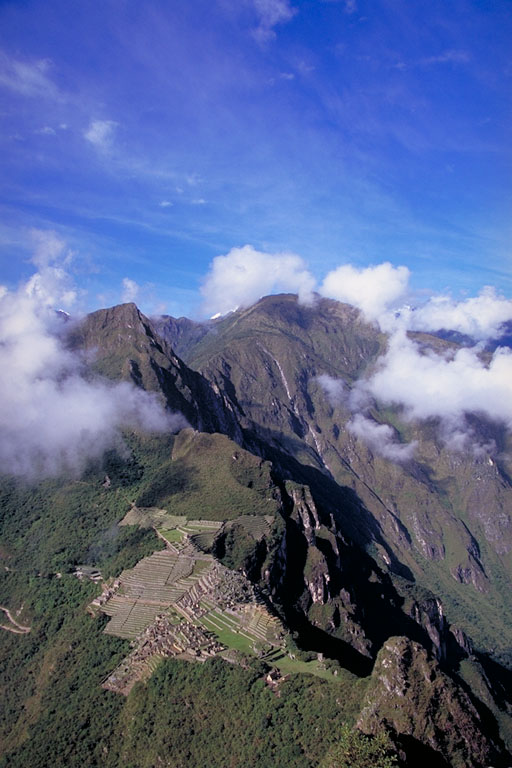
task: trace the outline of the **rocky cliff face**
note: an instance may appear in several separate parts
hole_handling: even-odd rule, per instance
[[[130,303],[89,314],[83,322],[73,328],[68,335],[68,343],[72,348],[82,351],[90,363],[93,371],[113,379],[123,378],[146,390],[158,393],[164,405],[173,411],[182,413],[195,429],[210,432],[221,432],[241,440],[241,431],[230,400],[218,387],[215,382],[211,383],[200,374],[186,366],[169,345],[158,333],[152,322],[142,314],[134,304]]]
[[[424,648],[405,637],[394,637],[387,641],[378,654],[357,726],[366,733],[376,733],[385,726],[395,735],[398,744],[407,745],[412,738],[423,746],[416,746],[415,756],[418,761],[423,759],[434,765],[450,765],[454,768],[482,768],[490,765],[503,764],[503,753],[496,734],[483,736],[483,717],[468,694],[442,672],[436,662],[428,657]],[[411,751],[408,757],[413,765]]]
[[[471,642],[462,630],[450,624],[444,614],[444,606],[439,598],[426,591],[420,592],[404,580],[401,591],[397,589],[387,573],[380,568],[375,561],[344,536],[331,514],[318,507],[308,487],[287,481],[282,484],[279,496],[283,520],[281,540],[275,543],[264,573],[257,576],[265,586],[278,610],[288,613],[288,624],[297,630],[306,643],[316,636],[320,651],[322,639],[335,649],[337,642],[341,663],[355,671],[368,671],[380,647],[392,634],[403,633],[421,643],[432,656],[447,668],[473,653]]]
[[[512,469],[507,463],[509,439],[500,429],[475,417],[471,425],[485,443],[498,445],[498,456],[452,451],[440,440],[434,424],[402,422],[399,413],[381,411],[375,402],[370,414],[377,424],[390,424],[398,440],[417,441],[415,456],[408,461],[391,461],[346,428],[351,415],[342,396],[333,399],[321,384],[320,375],[329,376],[346,393],[363,374],[370,370],[386,345],[386,337],[364,321],[355,309],[329,300],[321,300],[311,307],[300,306],[293,295],[263,298],[257,305],[222,319],[195,344],[188,341],[186,361],[228,397],[242,429],[243,445],[271,459],[282,474],[309,485],[315,500],[331,510],[341,532],[378,559],[380,567],[396,576],[408,578],[439,596],[451,618],[469,634],[476,633],[483,642],[492,633],[492,644],[506,653],[503,630],[512,631],[512,613],[504,585],[512,580],[512,565],[508,555],[512,548]],[[427,334],[421,334],[421,346],[441,350],[455,344]],[[467,618],[474,615],[475,609],[492,612],[483,625]],[[317,603],[323,588],[318,580]]]
[[[272,478],[262,490],[279,505],[278,523],[264,539],[239,538],[236,525],[219,545],[219,556],[230,557],[256,581],[304,648],[327,654],[358,674],[367,675],[376,664],[359,726],[370,733],[383,725],[395,731],[408,755],[419,749],[454,766],[482,767],[501,750],[492,714],[482,714],[456,678],[461,659],[471,667],[475,643],[481,652],[508,647],[512,624],[508,602],[511,488],[504,465],[487,458],[454,454],[438,443],[428,425],[409,425],[407,438],[419,440],[416,460],[398,464],[382,458],[346,429],[349,414],[342,402],[332,404],[317,377],[326,373],[350,388],[386,345],[385,337],[363,321],[354,309],[327,300],[312,308],[301,308],[294,297],[269,297],[253,307],[216,322],[214,331],[166,318],[156,326],[130,304],[94,313],[70,333],[70,344],[93,358],[93,370],[113,378],[125,378],[146,389],[156,391],[169,408],[182,412],[195,429],[225,434],[255,455],[272,462]],[[502,691],[496,700],[490,680],[485,696],[505,723],[510,694]],[[171,348],[176,339],[193,368],[183,362]],[[396,414],[386,414],[401,433]],[[209,467],[214,465],[214,449],[208,455]],[[375,407],[374,418],[385,420]]]

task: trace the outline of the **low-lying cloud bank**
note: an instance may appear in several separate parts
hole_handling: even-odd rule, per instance
[[[400,443],[398,436],[393,428],[387,424],[378,423],[369,414],[369,408],[372,404],[371,392],[364,387],[357,387],[350,389],[340,380],[325,374],[318,376],[318,380],[327,397],[334,407],[342,405],[353,413],[346,425],[347,430],[362,441],[375,453],[389,460],[399,463],[408,461],[413,458],[417,443],[413,442],[408,444]]]
[[[113,384],[100,380],[86,380],[79,356],[64,349],[59,335],[63,322],[53,307],[71,307],[77,295],[63,265],[70,256],[65,250],[65,244],[52,233],[36,233],[37,249],[34,261],[39,268],[29,281],[14,292],[0,289],[0,464],[2,472],[34,478],[54,476],[64,473],[79,474],[90,460],[98,458],[109,448],[122,446],[121,429],[140,429],[153,432],[170,431],[185,425],[184,418],[165,413],[155,397],[125,382]]]
[[[476,455],[495,452],[496,446],[478,437],[466,418],[471,414],[483,417],[512,431],[512,349],[498,348],[489,360],[482,359],[480,347],[464,348],[443,354],[421,348],[400,329],[391,335],[387,352],[378,360],[375,372],[357,382],[350,392],[338,381],[324,375],[318,379],[332,404],[344,404],[354,414],[346,427],[377,453],[394,461],[404,461],[413,457],[416,444],[403,445],[396,441],[394,430],[390,426],[378,424],[368,416],[368,405],[374,402],[399,408],[404,419],[421,421],[436,419],[439,423],[439,437],[451,450],[466,451],[470,450]]]
[[[512,301],[498,294],[495,288],[486,285],[477,296],[457,302],[448,296],[435,296],[423,305],[413,310],[409,309],[402,310],[404,325],[411,330],[438,331],[442,329],[456,331],[479,341],[497,337],[503,324],[512,319]]]
[[[360,383],[362,388],[382,402],[402,406],[407,418],[424,420],[438,417],[442,419],[460,419],[467,413],[481,414],[495,421],[504,423],[508,428],[512,428],[512,353],[510,349],[498,348],[488,364],[482,360],[476,348],[460,348],[453,354],[442,355],[422,350],[402,332],[398,332],[390,338],[388,351],[379,362],[378,370],[368,379]]]
[[[380,424],[369,418],[361,413],[356,413],[347,424],[347,429],[368,445],[369,448],[380,455],[394,462],[402,463],[408,461],[413,458],[417,443],[402,444],[398,442],[393,428],[387,424]]]
[[[376,402],[401,408],[405,419],[440,419],[440,437],[450,447],[457,450],[492,450],[492,446],[479,444],[466,419],[468,414],[479,414],[512,429],[512,350],[498,348],[491,359],[482,359],[479,345],[444,354],[427,351],[408,337],[407,331],[456,331],[472,338],[475,343],[497,338],[505,323],[512,321],[512,301],[501,295],[493,287],[484,287],[477,296],[457,301],[447,295],[435,296],[413,308],[409,288],[410,271],[404,266],[395,266],[388,262],[363,268],[344,263],[328,273],[319,285],[301,258],[293,254],[268,254],[246,245],[214,259],[202,287],[205,310],[221,314],[238,307],[249,306],[265,295],[279,290],[298,293],[301,303],[312,303],[316,294],[348,303],[360,309],[366,320],[377,323],[389,336],[388,351],[378,362],[374,373],[361,381],[349,392],[341,382],[322,376],[320,382],[331,401],[342,402],[353,414],[346,427],[374,451],[394,461],[406,461],[412,458],[416,446],[398,443],[396,432],[389,425],[379,424],[369,416],[369,404]]]

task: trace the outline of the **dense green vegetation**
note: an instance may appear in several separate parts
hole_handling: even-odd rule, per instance
[[[192,519],[227,520],[244,515],[273,515],[280,506],[272,495],[273,484],[270,473],[270,465],[236,446],[227,437],[217,434],[209,435],[184,429],[176,438],[173,450],[173,464],[169,479],[178,473],[180,480],[180,489],[166,487],[165,468],[158,476],[150,491],[137,501],[139,506],[165,506],[171,514],[185,516]]]
[[[396,764],[397,760],[393,752],[393,747],[387,735],[383,732],[374,737],[366,735],[356,730],[352,730],[344,724],[339,735],[339,742],[329,749],[328,753],[322,762],[321,768],[393,768]]]
[[[6,479],[1,486],[1,543],[0,602],[32,629],[27,635],[0,632],[0,685],[3,714],[0,731],[3,755],[0,766],[42,768],[51,764],[65,768],[96,766],[154,766],[161,755],[173,766],[236,765],[242,764],[315,766],[328,747],[334,727],[354,718],[364,689],[350,676],[330,684],[310,675],[297,675],[281,685],[279,697],[262,683],[266,667],[254,659],[245,670],[218,659],[203,665],[172,661],[161,664],[147,686],[137,685],[127,700],[101,688],[101,683],[130,649],[127,642],[104,634],[105,618],[93,619],[84,609],[101,588],[89,581],[80,581],[72,574],[77,564],[95,565],[105,577],[116,575],[162,545],[151,529],[118,525],[132,504],[159,492],[159,477],[180,484],[180,470],[173,481],[174,465],[189,455],[186,433],[174,463],[170,457],[176,440],[129,437],[130,455],[109,454],[101,466],[91,467],[80,480],[48,481],[30,485]],[[192,458],[206,470],[195,474],[195,494],[203,488],[203,511],[213,483],[229,483],[228,490],[235,495],[236,512],[248,513],[261,498],[262,511],[276,510],[276,501],[268,498],[270,479],[268,466],[240,451],[233,461],[233,446],[224,437],[206,437]],[[211,469],[211,446],[227,460],[219,478]],[[197,506],[190,504],[190,516],[197,517]]]
[[[47,576],[60,572],[71,572],[78,563],[101,566],[106,573],[120,570],[155,548],[153,532],[139,530],[135,527],[120,528],[117,524],[129,509],[130,503],[140,491],[149,485],[164,455],[169,453],[172,443],[171,438],[158,441],[132,437],[130,441],[132,455],[125,460],[114,454],[107,456],[102,466],[91,467],[81,479],[49,480],[30,485],[9,478],[0,484],[1,535],[3,558],[8,568],[13,570],[4,572],[13,579],[19,571]],[[7,586],[7,595],[13,595],[12,584]],[[0,594],[4,597],[3,580],[0,580]]]
[[[401,465],[390,463],[349,433],[345,405],[330,403],[317,378],[323,371],[351,386],[382,350],[386,339],[349,308],[323,301],[320,311],[298,306],[294,297],[274,297],[217,323],[216,334],[198,335],[194,359],[210,382],[175,359],[133,305],[91,315],[73,343],[88,349],[99,348],[96,367],[113,379],[124,378],[157,392],[161,401],[185,413],[190,423],[214,434],[185,429],[176,436],[125,435],[124,445],[90,466],[81,478],[62,478],[28,485],[6,477],[0,484],[0,602],[29,632],[0,631],[0,689],[2,705],[0,768],[31,766],[131,768],[227,766],[297,766],[301,768],[390,768],[396,760],[383,729],[395,727],[400,748],[461,764],[480,742],[483,756],[502,750],[495,722],[510,736],[510,685],[496,660],[506,662],[511,622],[508,597],[510,559],[495,520],[503,524],[511,490],[492,462],[475,464],[473,458],[453,461],[431,425],[405,424],[396,411],[372,408],[371,418],[394,426],[398,439],[420,441],[416,461]],[[175,659],[161,662],[147,683],[137,683],[126,699],[100,687],[131,648],[127,642],[103,633],[105,618],[92,618],[85,609],[101,587],[72,575],[79,564],[91,566],[112,578],[163,545],[150,526],[158,525],[177,543],[176,519],[202,549],[259,584],[261,597],[289,628],[287,651],[272,648],[263,661],[245,656],[254,646],[224,621],[230,663],[221,658],[195,664]],[[405,683],[400,692],[376,670],[368,679],[375,656],[392,631],[399,636],[393,661]],[[494,661],[459,647],[443,617],[467,630],[479,651],[493,651]],[[453,655],[443,659],[446,679],[431,655],[414,678],[415,663],[446,646]],[[461,693],[467,683],[477,693],[479,716],[465,717],[472,706]],[[187,526],[186,520],[225,521],[218,531]],[[385,697],[388,705],[369,717],[367,696]],[[215,429],[234,435],[258,455],[245,451]],[[271,665],[286,677],[277,682],[264,679]],[[461,707],[435,705],[451,692]],[[479,768],[489,762],[486,757],[466,764]],[[373,737],[353,730],[357,720]],[[420,645],[403,645],[404,635]],[[132,333],[122,337],[128,320]]]
[[[344,688],[326,683],[311,676],[294,676],[279,686],[278,696],[261,680],[264,669],[258,661],[249,662],[247,669],[227,664],[221,660],[212,660],[203,665],[193,665],[171,660],[161,664],[146,686],[137,686],[130,697],[122,718],[127,730],[127,737],[120,752],[121,764],[127,768],[149,768],[160,764],[183,768],[221,767],[246,765],[261,768],[285,767],[308,768],[319,764],[329,745],[335,741],[346,718],[351,719],[363,692],[350,682]],[[131,725],[133,719],[141,725],[135,732]]]
[[[38,585],[27,592],[28,606],[33,615],[31,633],[19,637],[3,631],[0,638],[2,701],[3,712],[1,742],[6,753],[0,762],[1,766],[30,766],[34,768],[45,768],[50,765],[61,766],[102,766],[104,748],[109,744],[124,702],[113,694],[101,689],[101,681],[126,653],[127,642],[103,635],[104,622],[93,620],[85,611],[85,601],[93,596],[92,584],[81,584],[73,576],[60,579],[40,579]]]
[[[3,714],[0,726],[0,740],[5,751],[24,744],[17,759],[9,758],[8,765],[47,765],[61,759],[60,765],[69,765],[71,746],[75,740],[76,765],[94,765],[95,743],[102,735],[108,740],[109,724],[123,705],[116,697],[101,690],[100,683],[126,653],[127,643],[103,635],[104,620],[94,621],[85,611],[86,605],[101,589],[90,581],[81,582],[72,574],[78,564],[98,566],[104,576],[116,575],[161,546],[153,531],[116,525],[128,510],[131,499],[140,487],[151,482],[151,475],[163,454],[169,454],[170,442],[131,437],[132,454],[126,458],[110,453],[101,466],[91,467],[81,479],[49,480],[32,485],[6,478],[0,485],[0,604],[9,608],[32,631],[22,635],[0,631],[0,684]],[[96,756],[100,765],[101,748]]]

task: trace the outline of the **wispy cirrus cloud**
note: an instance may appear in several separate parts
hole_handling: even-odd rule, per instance
[[[334,3],[341,4],[344,6],[344,10],[347,14],[351,15],[357,11],[357,4],[356,0],[321,0],[321,2],[328,3]]]
[[[43,126],[43,127],[35,131],[36,134],[42,135],[55,136],[57,132],[56,131],[53,127],[49,126]]]
[[[109,149],[113,140],[115,130],[119,124],[118,122],[111,120],[92,120],[84,134],[84,138],[98,149],[103,151]]]
[[[297,14],[297,9],[291,6],[289,0],[252,0],[256,12],[259,18],[259,24],[253,31],[254,37],[260,42],[266,42],[275,38],[275,27],[288,22]]]
[[[135,302],[140,291],[140,287],[137,282],[129,278],[125,277],[122,281],[122,288],[121,301],[124,303]]]
[[[415,57],[406,62],[399,58],[392,66],[396,69],[403,71],[418,68],[423,68],[434,67],[438,65],[450,64],[455,65],[463,65],[470,64],[472,57],[468,50],[460,49],[447,49],[436,54],[421,57],[419,59]]]
[[[357,5],[356,0],[344,0],[344,8],[346,13],[351,15],[351,14],[355,13],[357,9]]]
[[[420,60],[420,64],[425,65],[445,64],[449,63],[454,64],[465,64],[470,62],[471,57],[468,51],[459,49],[451,49],[440,52],[439,54],[425,57]]]
[[[0,55],[0,85],[25,97],[42,97],[46,99],[61,101],[63,97],[57,86],[52,80],[49,74],[52,68],[52,61],[46,58],[42,59],[24,60],[10,56],[2,51]]]

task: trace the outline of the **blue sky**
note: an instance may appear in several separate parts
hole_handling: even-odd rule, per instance
[[[72,0],[4,0],[0,5],[0,282],[12,288],[33,273],[34,230],[55,232],[71,251],[70,266],[88,309],[119,302],[126,277],[139,287],[137,298],[144,310],[193,315],[199,305],[199,287],[215,257],[247,244],[267,253],[289,251],[300,255],[318,281],[344,262],[360,268],[386,261],[411,269],[411,288],[419,295],[449,291],[457,298],[475,294],[487,283],[512,297],[511,241],[512,219],[512,7],[509,0],[478,1],[334,0],[146,0]]]

